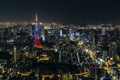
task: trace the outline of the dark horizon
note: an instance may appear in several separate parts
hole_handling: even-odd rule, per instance
[[[119,6],[120,8],[119,2],[112,1],[108,0],[104,1],[105,0],[97,1],[93,0],[89,1],[85,0],[78,1],[80,0],[75,1],[71,0],[51,0],[31,0],[30,1],[26,0],[6,0],[1,0],[0,3],[0,22],[9,21],[9,22],[22,21],[34,21],[36,11],[38,13],[39,17],[39,21],[44,22],[48,22],[65,23],[119,23],[120,21],[120,13]]]

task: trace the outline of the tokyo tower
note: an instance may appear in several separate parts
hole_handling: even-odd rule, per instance
[[[38,28],[39,24],[38,23],[38,15],[36,13],[35,22],[35,27],[34,38],[34,42],[33,43],[36,48],[42,48],[42,45],[39,40],[39,33]]]

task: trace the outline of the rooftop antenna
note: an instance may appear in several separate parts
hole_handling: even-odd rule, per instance
[[[35,21],[38,22],[38,14],[36,13],[35,17]]]

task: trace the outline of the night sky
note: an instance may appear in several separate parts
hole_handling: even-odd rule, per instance
[[[99,22],[120,22],[120,2],[116,2],[115,0],[0,0],[0,21],[34,21],[35,13],[37,12],[39,16],[39,21],[44,22],[52,22],[69,23],[73,23],[92,22],[90,23]]]

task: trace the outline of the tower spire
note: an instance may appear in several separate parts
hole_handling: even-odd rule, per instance
[[[36,13],[35,17],[35,21],[38,22],[38,14]]]

